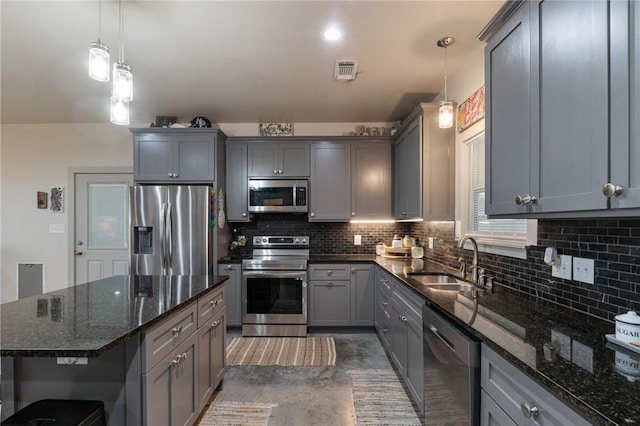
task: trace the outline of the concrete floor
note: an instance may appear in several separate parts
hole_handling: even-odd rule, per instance
[[[337,357],[335,366],[319,367],[234,366],[227,367],[221,389],[214,399],[220,401],[234,401],[268,403],[275,403],[269,423],[270,426],[293,425],[351,426],[355,424],[350,376],[346,372],[353,369],[393,369],[374,331],[364,333],[311,333],[317,336],[334,336]],[[228,340],[240,335],[240,333],[228,332]]]

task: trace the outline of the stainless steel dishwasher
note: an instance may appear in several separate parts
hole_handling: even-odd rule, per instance
[[[424,419],[426,425],[478,425],[480,417],[480,344],[441,316],[431,306],[428,300],[423,308],[424,387]]]

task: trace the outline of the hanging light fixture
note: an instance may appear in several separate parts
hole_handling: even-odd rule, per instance
[[[101,0],[99,0],[99,17],[98,36],[98,40],[90,44],[89,55],[89,76],[95,80],[102,82],[108,82],[110,78],[110,48],[100,41],[101,29]]]
[[[453,101],[449,100],[447,94],[447,53],[446,49],[456,41],[453,37],[445,37],[437,41],[437,46],[445,49],[445,73],[444,98],[439,105],[439,128],[449,128],[453,126],[454,109],[453,105]]]
[[[113,124],[122,125],[130,125],[129,116],[129,101],[124,101],[119,99],[114,96],[111,96],[110,120]]]
[[[118,62],[114,63],[113,68],[113,96],[115,96],[119,99],[125,101],[133,101],[133,77],[131,67],[124,62],[124,17],[123,0],[119,0],[119,57]]]

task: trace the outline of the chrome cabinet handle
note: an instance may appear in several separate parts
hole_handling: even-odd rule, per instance
[[[273,174],[278,174],[278,170],[276,169],[274,169],[273,172]]]
[[[281,169],[279,169],[278,172],[279,174],[283,174],[283,170]]]
[[[213,300],[209,302],[209,303],[211,307],[215,307],[217,305],[218,301],[217,300]]]
[[[174,366],[178,365],[182,360],[182,355],[177,355],[176,358],[171,361]]]
[[[174,328],[173,327],[172,332],[175,334],[181,333],[183,328],[182,326],[179,326]]]
[[[403,211],[402,210],[401,215],[406,215],[409,213],[405,211]]]
[[[401,316],[403,315],[399,316],[399,318],[402,322],[406,322],[407,320],[406,316]]]
[[[311,213],[309,214],[311,217],[315,217],[315,213]]]
[[[221,322],[220,320],[215,320],[217,321],[214,321],[211,325],[212,328],[219,326]]]
[[[383,328],[380,330],[384,333],[387,333],[388,331],[388,329],[384,328]]]
[[[328,283],[327,281],[327,285],[330,287],[331,287],[333,286],[333,282],[329,281]]]
[[[356,212],[351,212],[351,216],[356,216]]]
[[[607,183],[603,185],[602,190],[603,195],[608,198],[620,196],[623,193],[624,189],[622,186],[611,184],[613,183]]]
[[[243,217],[247,217],[247,213],[244,213],[243,211],[242,216]]]
[[[331,276],[333,274],[332,270],[328,270],[327,273],[328,276]]]
[[[389,304],[386,302],[382,302],[381,304],[381,308],[382,306],[383,308],[387,306]]]
[[[522,196],[518,194],[515,198],[515,203],[518,205],[525,205],[534,204],[537,202],[537,198],[534,196],[529,195],[529,194]]]
[[[233,269],[232,265],[227,265],[226,269],[229,270]]]
[[[173,177],[172,173],[168,173],[168,177]]]
[[[352,267],[351,270],[352,273],[354,273],[358,270],[354,267]]]
[[[526,419],[531,419],[536,418],[539,414],[539,409],[535,406],[533,406],[526,402],[522,402],[521,405],[521,411],[523,415]]]

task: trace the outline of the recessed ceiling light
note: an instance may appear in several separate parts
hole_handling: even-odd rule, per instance
[[[325,31],[324,34],[324,38],[329,41],[335,41],[341,38],[342,34],[340,30],[335,27],[331,27]]]

